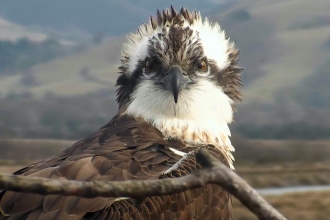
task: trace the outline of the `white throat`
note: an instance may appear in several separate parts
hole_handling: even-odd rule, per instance
[[[232,121],[233,113],[231,105],[232,100],[222,91],[220,87],[215,85],[207,79],[202,79],[193,88],[185,89],[180,92],[177,105],[174,101],[173,96],[169,91],[161,90],[154,85],[151,80],[145,80],[139,84],[132,96],[132,100],[125,113],[134,117],[147,121],[161,131],[166,138],[176,138],[185,142],[204,145],[209,144],[214,145],[226,154],[229,163],[232,164],[233,158],[231,153],[234,149],[229,139],[230,133],[228,125]]]

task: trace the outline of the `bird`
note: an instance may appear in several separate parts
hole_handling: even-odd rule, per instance
[[[203,167],[196,161],[195,152],[203,147],[233,170],[233,147],[230,140],[230,130],[228,125],[232,122],[237,103],[242,99],[241,89],[242,83],[241,77],[242,69],[238,63],[239,51],[217,22],[212,22],[206,18],[202,18],[201,13],[181,7],[177,12],[172,5],[169,9],[157,10],[156,15],[150,17],[149,22],[141,25],[135,33],[129,34],[121,52],[121,63],[116,84],[118,111],[111,120],[95,132],[54,156],[27,166],[15,172],[14,175],[33,177],[41,177],[62,180],[93,181],[99,180],[106,181],[149,180],[181,177]],[[94,198],[83,198],[76,196],[42,195],[9,191],[4,190],[0,192],[0,219],[49,220],[107,219],[168,220],[176,219],[211,220],[227,220],[232,219],[231,195],[218,185],[209,184],[199,188],[169,195],[147,197],[143,199],[137,199],[125,197],[115,198],[98,197]]]

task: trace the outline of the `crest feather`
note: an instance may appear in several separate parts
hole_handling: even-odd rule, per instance
[[[203,22],[200,12],[196,11],[191,12],[187,9],[182,7],[178,13],[172,5],[171,8],[161,11],[157,10],[156,17],[150,16],[149,23],[141,25],[138,29],[136,33],[132,33],[128,35],[128,42],[124,45],[121,57],[122,66],[119,69],[121,73],[130,75],[135,68],[139,60],[143,60],[147,56],[149,39],[156,34],[159,33],[173,25],[177,25],[191,28],[199,38],[201,38],[205,53],[208,58],[215,60],[219,67],[224,68],[228,65],[228,55],[227,50],[230,50],[234,45],[229,43],[229,39],[226,39],[225,33],[217,22],[211,23],[206,17]]]

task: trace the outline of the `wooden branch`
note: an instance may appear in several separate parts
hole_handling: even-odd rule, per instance
[[[222,163],[204,149],[201,149],[196,155],[196,159],[200,164],[209,169],[208,181],[206,182],[211,183],[218,184],[234,196],[239,200],[252,212],[261,220],[285,220],[286,218],[282,215],[275,209],[264,199],[244,180],[240,177],[232,170],[228,168]]]
[[[30,177],[16,175],[0,174],[0,189],[21,192],[27,192],[45,195],[54,194],[69,196],[77,196],[91,198],[100,196],[105,197],[122,197],[141,198],[151,196],[157,196],[177,193],[200,187],[209,183],[217,184],[239,199],[242,203],[262,220],[283,220],[287,219],[277,211],[268,203],[252,188],[241,178],[235,172],[228,168],[206,150],[201,148],[196,154],[196,159],[204,168],[179,178],[141,181],[115,181],[111,182],[105,181],[92,181],[88,182],[50,179],[46,178]]]

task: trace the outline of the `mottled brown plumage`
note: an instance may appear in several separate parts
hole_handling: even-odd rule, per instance
[[[182,68],[187,68],[187,72],[192,71],[194,66],[187,64],[195,62],[199,59],[203,58],[204,54],[200,39],[192,40],[188,38],[192,36],[192,29],[188,27],[180,28],[183,24],[184,19],[192,25],[202,18],[201,17],[200,13],[196,11],[191,12],[187,9],[182,7],[179,13],[172,7],[161,12],[158,9],[156,17],[150,16],[150,24],[144,24],[138,29],[137,33],[128,36],[129,42],[138,42],[148,33],[161,28],[161,32],[157,34],[157,38],[162,39],[164,44],[166,45],[166,50],[162,49],[158,41],[154,42],[155,36],[149,39],[150,43],[148,47],[150,57],[155,56],[163,62],[168,65],[179,62]],[[214,60],[209,60],[210,71],[215,78],[217,83],[222,87],[224,91],[233,101],[232,106],[235,111],[236,108],[235,103],[241,101],[242,93],[241,95],[240,87],[242,86],[241,75],[243,68],[238,65],[238,60],[239,50],[233,46],[229,46],[227,53],[229,54],[229,65],[223,69],[219,69]],[[121,74],[118,78],[117,83],[119,87],[117,91],[117,99],[119,104],[120,110],[125,109],[130,101],[130,95],[133,91],[132,83],[134,86],[138,80],[146,61],[144,60],[139,60],[139,64],[134,71],[130,73],[131,70],[128,69],[128,64],[132,58],[127,53],[127,51],[122,51],[122,55],[121,60],[122,64],[119,68]],[[175,26],[170,26],[169,30],[160,27],[167,26],[169,22]],[[187,49],[184,60],[183,57],[184,53],[177,53],[180,49],[184,51]],[[127,76],[132,74],[131,79]],[[166,33],[169,36],[165,37]]]
[[[19,175],[85,181],[101,180],[112,181],[141,180],[176,178],[185,175],[202,167],[195,160],[194,153],[200,148],[206,148],[227,165],[232,168],[233,157],[231,153],[234,149],[230,142],[230,132],[228,125],[232,120],[235,103],[241,100],[241,68],[237,66],[238,58],[238,51],[217,23],[211,24],[207,19],[203,20],[198,12],[191,12],[183,8],[178,13],[172,8],[157,13],[156,17],[150,19],[150,24],[141,25],[136,34],[131,34],[122,54],[120,72],[117,82],[117,98],[119,110],[116,116],[107,124],[93,134],[78,142],[58,155],[23,168],[14,174]],[[107,198],[99,197],[90,199],[71,196],[48,195],[44,196],[26,193],[18,193],[7,191],[0,192],[0,209],[3,214],[0,219],[53,220],[103,219],[120,220],[132,219],[143,220],[172,220],[176,219],[209,220],[231,220],[231,201],[229,193],[216,185],[208,185],[203,187],[177,194],[151,197],[140,200],[128,198]]]
[[[136,120],[128,116],[116,117],[103,127],[93,134],[78,142],[58,155],[31,165],[16,172],[15,175],[33,176],[86,181],[99,180],[120,181],[137,179],[142,180],[150,179],[175,178],[186,174],[201,167],[195,160],[194,154],[190,154],[178,168],[170,173],[163,174],[167,170],[181,158],[167,148],[173,147],[187,153],[202,146],[194,146],[181,142],[164,140],[162,134],[148,123]],[[173,195],[150,197],[140,201],[129,199],[103,198],[99,197],[90,199],[71,196],[67,197],[54,195],[44,196],[26,193],[18,193],[6,191],[1,192],[1,200],[0,204],[1,210],[8,217],[2,216],[0,219],[57,220],[96,219],[153,219],[230,219],[230,199],[229,194],[216,185],[208,185],[201,188]],[[211,146],[205,146],[220,159],[224,161],[224,157],[220,151]]]

